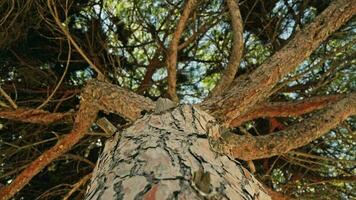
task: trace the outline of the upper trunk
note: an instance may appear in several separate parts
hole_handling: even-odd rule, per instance
[[[215,153],[210,146],[208,130],[220,130],[215,120],[205,112],[191,106],[183,105],[173,110],[158,114],[147,115],[140,119],[120,134],[116,134],[113,139],[107,141],[103,152],[100,157],[91,182],[87,191],[86,199],[205,199],[270,199],[256,179],[236,161],[226,156]]]

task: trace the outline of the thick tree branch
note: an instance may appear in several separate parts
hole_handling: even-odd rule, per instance
[[[202,105],[203,109],[213,114],[213,116],[224,122],[226,126],[234,119],[246,113],[246,111],[269,96],[272,89],[282,77],[293,71],[302,61],[309,57],[312,52],[335,31],[341,27],[345,23],[356,13],[356,0],[337,0],[332,2],[330,6],[321,13],[313,22],[297,33],[293,39],[284,47],[276,53],[250,75],[239,79],[234,83],[230,90],[226,91],[223,95],[207,99]]]
[[[3,200],[9,199],[20,190],[37,174],[50,163],[64,153],[68,151],[85,135],[92,124],[95,120],[98,112],[100,110],[107,112],[111,112],[119,114],[129,120],[133,121],[140,117],[142,111],[146,110],[148,111],[153,109],[155,105],[151,100],[111,84],[95,80],[90,80],[81,95],[81,99],[79,111],[77,113],[75,118],[73,130],[54,146],[42,154],[27,167],[15,178],[11,184],[4,187],[0,190],[0,198]]]
[[[68,151],[83,137],[94,121],[97,115],[98,109],[92,105],[90,101],[85,101],[85,100],[81,102],[80,108],[76,116],[73,130],[61,140],[54,146],[50,149],[46,151],[42,154],[36,159],[27,167],[12,181],[10,185],[4,186],[0,191],[0,196],[2,200],[6,200],[9,199],[25,186],[29,181],[50,163],[64,153]]]
[[[167,65],[168,77],[168,94],[170,98],[174,101],[178,102],[178,97],[176,93],[176,70],[177,60],[178,48],[179,40],[182,34],[185,27],[190,14],[193,9],[194,8],[197,1],[195,0],[188,0],[185,6],[182,14],[180,18],[177,26],[172,38],[168,51],[166,61]]]
[[[0,110],[0,118],[4,118],[6,119],[24,122],[28,123],[45,124],[49,124],[54,122],[63,120],[66,121],[72,121],[72,113],[51,113],[43,110],[37,109],[23,108],[19,108],[15,110],[10,110],[8,109],[4,110]]]
[[[134,121],[140,117],[142,111],[152,111],[155,107],[155,103],[148,98],[142,96],[135,93],[122,88],[116,85],[111,84],[101,81],[96,80],[92,80],[87,83],[87,87],[86,92],[90,94],[92,100],[92,104],[96,107],[105,112],[110,113],[115,113],[131,121]]]
[[[155,104],[149,99],[124,89],[118,86],[95,80],[91,80],[93,81],[89,81],[86,87],[86,93],[90,94],[90,99],[94,99],[93,104],[101,110],[118,114],[132,121],[136,120],[140,116],[142,111],[146,110],[147,111],[154,110]],[[12,110],[8,109],[0,110],[0,118],[19,121],[23,122],[41,124],[49,124],[58,121],[64,120],[70,122],[72,121],[72,113],[52,113],[42,110],[38,109],[24,108],[18,108],[20,109]]]
[[[230,154],[235,157],[245,160],[251,160],[265,158],[285,153],[293,149],[303,146],[320,137],[336,126],[348,117],[356,114],[356,93],[354,93],[327,107],[311,117],[299,123],[289,127],[282,131],[276,132],[272,134],[260,136],[242,135],[238,135],[228,132],[222,135],[225,143],[223,152]]]
[[[220,80],[214,88],[211,93],[211,96],[216,96],[220,95],[224,92],[226,88],[228,88],[233,81],[235,77],[235,75],[239,67],[239,64],[241,60],[243,53],[243,49],[244,45],[243,40],[243,29],[242,18],[240,12],[240,10],[238,4],[235,0],[227,0],[227,3],[231,19],[233,35],[233,45],[232,50],[228,64],[226,69]]]
[[[258,105],[250,111],[243,115],[235,119],[230,123],[229,127],[236,127],[247,121],[262,117],[282,117],[299,116],[325,107],[331,103],[333,103],[345,97],[345,95],[331,95],[329,96],[322,96],[309,98],[304,100],[300,100],[293,102],[266,102]]]

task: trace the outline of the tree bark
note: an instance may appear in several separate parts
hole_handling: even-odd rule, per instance
[[[229,132],[225,132],[222,136],[224,142],[219,149],[222,153],[226,153],[234,157],[245,160],[252,160],[266,158],[286,153],[293,149],[303,146],[320,137],[349,117],[356,114],[356,93],[352,93],[337,102],[330,105],[324,109],[316,113],[309,118],[306,119],[281,131],[266,135],[255,136],[247,135],[239,135]]]
[[[98,162],[86,195],[86,200],[97,199],[270,199],[263,187],[251,174],[232,158],[215,153],[209,142],[211,130],[221,130],[215,119],[205,112],[192,106],[184,105],[163,113],[146,115],[140,119],[120,134],[116,134],[112,139],[107,141],[103,152]]]

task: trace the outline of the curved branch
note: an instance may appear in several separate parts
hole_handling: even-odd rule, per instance
[[[353,93],[322,110],[318,113],[307,119],[299,123],[289,127],[284,130],[267,135],[260,136],[242,135],[238,135],[228,132],[222,135],[225,143],[223,148],[225,153],[228,153],[239,159],[247,160],[251,160],[265,158],[285,153],[293,149],[303,146],[320,137],[336,126],[351,115],[356,115],[356,93]]]
[[[80,47],[70,33],[67,27],[64,26],[60,20],[59,15],[58,17],[58,12],[55,5],[54,4],[53,0],[48,0],[47,4],[51,14],[52,14],[57,25],[70,42],[75,48],[78,52],[90,66],[90,67],[98,73],[98,78],[102,80],[106,79],[105,78],[105,76],[98,67],[94,64]]]
[[[242,18],[240,12],[240,10],[238,4],[235,0],[227,0],[227,2],[231,18],[232,23],[233,35],[233,45],[232,50],[228,64],[226,69],[220,80],[216,86],[214,88],[211,93],[211,96],[217,96],[222,94],[230,85],[233,81],[235,77],[235,75],[239,67],[240,62],[243,54],[244,43],[243,42],[243,29]]]
[[[251,74],[238,79],[229,90],[222,95],[210,98],[203,102],[202,108],[207,111],[214,115],[213,116],[222,121],[227,125],[234,119],[246,113],[246,111],[269,96],[272,89],[282,77],[293,71],[302,61],[309,57],[312,52],[335,31],[341,27],[345,23],[356,13],[356,0],[337,0],[332,2],[330,6],[321,13],[313,22],[297,33],[291,41],[277,52]]]
[[[188,20],[190,13],[193,9],[194,8],[197,1],[195,0],[188,0],[185,6],[182,14],[180,18],[177,26],[172,38],[168,51],[167,58],[166,57],[168,76],[168,94],[171,99],[172,100],[178,102],[178,97],[176,93],[176,70],[177,60],[178,48],[179,40]]]
[[[30,180],[50,163],[63,154],[68,151],[84,137],[88,130],[94,122],[100,109],[106,112],[113,112],[119,114],[129,120],[135,120],[140,117],[143,110],[147,110],[148,111],[153,109],[155,105],[152,101],[144,97],[123,89],[115,85],[95,80],[90,80],[81,95],[81,99],[79,111],[77,113],[75,118],[73,130],[68,134],[54,146],[42,154],[25,168],[14,180],[11,184],[1,188],[0,193],[1,200],[5,200],[9,199],[26,185]]]
[[[83,137],[94,121],[96,117],[98,110],[97,108],[93,106],[90,102],[82,101],[78,112],[76,116],[73,130],[68,134],[54,146],[42,154],[25,168],[10,184],[3,187],[0,191],[0,196],[2,200],[6,200],[9,199],[20,190],[36,175],[50,163],[64,153],[68,151]]]
[[[229,127],[236,127],[240,125],[244,122],[262,117],[282,117],[299,116],[316,110],[321,109],[334,102],[336,102],[346,96],[344,95],[332,95],[328,96],[322,96],[309,98],[304,100],[300,100],[293,102],[268,102],[258,105],[253,109],[245,114],[239,117],[234,119],[229,125]]]

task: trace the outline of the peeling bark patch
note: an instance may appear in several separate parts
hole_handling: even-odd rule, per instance
[[[129,163],[124,162],[120,163],[120,165],[114,167],[114,173],[118,176],[123,177],[127,176],[131,174],[131,170],[132,170],[134,166],[133,163]]]
[[[190,147],[191,152],[196,156],[202,158],[204,162],[208,162],[211,164],[216,165],[220,165],[220,163],[215,161],[216,156],[217,158],[217,154],[211,150],[209,142],[207,139],[197,139],[194,144]]]
[[[139,146],[140,145],[136,143],[138,142],[136,141],[132,139],[133,140],[125,140],[122,144],[117,147],[116,151],[119,151],[118,158],[125,157],[129,157],[137,153],[136,152],[136,151]]]
[[[156,194],[158,187],[158,185],[154,185],[147,193],[144,198],[144,200],[155,200],[156,198]]]
[[[163,150],[159,148],[154,148],[156,149],[149,149],[141,154],[138,158],[141,161],[145,162],[145,166],[144,164],[143,169],[147,174],[147,172],[150,174],[154,174],[155,178],[160,179],[165,179],[173,177],[182,176],[179,172],[179,168],[172,165],[170,156],[164,151]]]
[[[150,117],[149,124],[150,126],[158,129],[163,129],[165,127],[162,121],[160,116],[158,115],[153,115]]]
[[[145,177],[141,176],[135,176],[131,178],[123,181],[122,186],[123,190],[122,193],[124,194],[124,198],[122,199],[135,199],[136,195],[145,189],[145,188],[148,183]],[[113,199],[109,197],[105,199]]]
[[[157,184],[152,187],[147,193],[145,197],[145,200],[148,199],[152,200],[169,199],[174,199],[174,196],[176,192],[180,191],[179,181],[177,180],[164,180]]]
[[[128,129],[129,132],[142,133],[146,130],[147,126],[147,123],[146,125],[145,120],[141,119],[142,120],[138,120],[135,124],[136,125],[132,126],[132,129]]]
[[[227,157],[214,152],[209,144],[208,129],[213,124],[217,132],[221,129],[211,116],[195,107],[183,105],[161,114],[147,115],[122,132],[121,139],[115,136],[114,141],[107,143],[97,165],[87,191],[86,199],[94,200],[101,199],[145,199],[149,200],[154,199],[242,199],[269,199],[267,195],[263,192],[262,187],[254,178],[244,173],[242,166],[237,162]],[[209,175],[209,179],[202,178],[199,182],[200,188],[205,188],[204,183],[208,182],[209,190],[202,192],[195,186],[194,173],[200,170]],[[257,195],[259,190],[262,194],[261,198]]]

